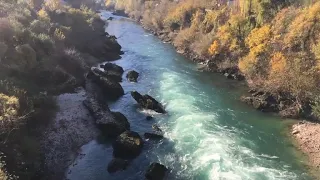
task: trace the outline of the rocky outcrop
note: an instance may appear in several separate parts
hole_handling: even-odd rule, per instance
[[[111,112],[108,107],[100,104],[93,98],[88,98],[83,102],[85,106],[89,111],[94,118],[96,124],[102,132],[104,134],[109,137],[116,137],[126,130],[130,130],[130,125],[127,119],[124,115],[119,112]]]
[[[230,68],[221,69],[217,71],[223,74],[223,75],[229,79],[232,79],[241,81],[245,79],[245,77],[241,74],[240,70],[236,67],[228,67]]]
[[[120,82],[122,81],[122,74],[116,73],[113,71],[105,71],[98,69],[100,68],[94,67],[91,69],[92,73],[93,73],[102,77],[113,80],[113,81]],[[90,77],[90,74],[89,75]]]
[[[293,118],[306,117],[306,118],[310,115],[311,111],[311,107],[308,103],[298,104],[295,98],[296,97],[291,96],[287,94],[283,93],[274,94],[266,92],[254,90],[253,89],[248,91],[251,95],[252,96],[241,96],[240,100],[252,106],[256,109],[265,112],[274,112],[279,113],[280,116],[286,118]]]
[[[166,112],[163,106],[157,101],[152,97],[148,95],[142,95],[136,91],[132,91],[131,94],[131,95],[139,104],[142,108],[149,109],[153,110],[159,113],[166,113]]]
[[[88,73],[87,78],[91,80],[100,87],[101,87],[104,93],[109,99],[113,100],[117,99],[123,95],[124,95],[124,91],[122,87],[116,80],[116,78],[112,78],[112,77],[116,77],[118,76],[114,76],[110,77],[110,76],[105,77],[104,74],[106,72],[102,72],[96,68],[92,68],[92,70]]]
[[[114,156],[120,158],[129,159],[134,158],[140,154],[142,150],[144,142],[138,133],[133,131],[126,131],[119,135],[113,144]]]
[[[123,76],[121,75],[125,72],[124,71],[122,67],[117,65],[113,63],[107,63],[103,65],[101,65],[101,69],[102,67],[105,71],[112,72],[120,76]]]
[[[132,70],[128,72],[126,76],[129,81],[132,82],[137,82],[138,76],[139,78],[139,73],[133,70]]]
[[[116,173],[114,172],[125,170],[129,164],[130,163],[126,160],[121,159],[117,158],[114,159],[109,162],[107,169],[109,173]]]
[[[163,180],[165,177],[166,173],[168,170],[165,166],[159,163],[152,163],[147,170],[146,174],[145,175],[146,179],[149,180]]]

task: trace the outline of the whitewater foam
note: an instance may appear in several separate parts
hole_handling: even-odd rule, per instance
[[[167,102],[166,108],[172,114],[169,121],[173,121],[172,128],[168,128],[166,134],[170,141],[175,143],[174,149],[177,154],[183,155],[179,160],[180,168],[177,174],[186,179],[198,179],[194,177],[203,177],[206,179],[224,179],[228,180],[253,179],[296,179],[296,174],[290,172],[284,167],[281,169],[275,169],[271,168],[275,162],[273,160],[279,157],[262,154],[257,154],[251,149],[242,145],[244,141],[252,146],[256,146],[248,140],[241,138],[241,134],[247,133],[238,130],[237,128],[220,125],[218,120],[219,116],[216,112],[205,112],[197,107],[197,103],[213,103],[204,98],[205,94],[201,94],[202,97],[195,97],[194,95],[201,91],[188,81],[182,79],[183,75],[175,72],[168,71],[163,73],[160,85],[160,90],[162,98]],[[163,158],[170,158],[169,162],[173,160],[172,156]],[[232,114],[232,110],[227,110]],[[210,124],[210,128],[206,127]]]

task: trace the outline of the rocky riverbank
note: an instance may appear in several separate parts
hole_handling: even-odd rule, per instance
[[[309,122],[305,121],[302,121],[292,126],[291,133],[294,138],[295,139],[297,148],[307,155],[310,166],[314,167],[315,171],[316,172],[311,172],[319,179],[320,157],[320,124],[318,123]]]

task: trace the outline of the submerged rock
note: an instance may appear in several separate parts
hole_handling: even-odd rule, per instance
[[[103,133],[109,137],[115,137],[119,135],[123,132],[127,130],[130,130],[130,125],[128,121],[124,115],[119,112],[111,112],[108,107],[100,104],[93,98],[88,98],[83,102],[85,106],[89,111],[95,119],[95,123]]]
[[[152,163],[147,170],[146,174],[145,175],[146,179],[149,180],[163,180],[166,174],[166,173],[168,170],[165,166],[159,163]]]
[[[114,172],[125,170],[129,164],[130,163],[126,160],[121,159],[117,158],[114,159],[109,162],[107,169],[109,173],[116,173]]]
[[[157,132],[162,133],[164,132],[160,129],[160,127],[154,124],[153,126],[152,124],[152,129]]]
[[[164,138],[163,135],[154,133],[145,133],[144,136],[146,139],[150,139],[159,140]]]
[[[148,120],[148,121],[153,119],[153,117],[152,116],[148,116],[147,115],[146,120]]]
[[[127,76],[127,79],[131,82],[137,82],[138,76],[139,78],[139,73],[133,70],[132,70],[128,72],[126,78]]]
[[[140,154],[142,150],[144,144],[142,139],[138,133],[133,131],[125,131],[117,137],[116,141],[113,144],[114,156],[116,157],[123,158],[127,159],[128,157],[129,159],[134,158]]]
[[[132,91],[131,94],[131,95],[139,104],[142,108],[150,109],[155,111],[159,113],[166,113],[166,112],[162,105],[152,97],[148,95],[142,95],[136,91]]]
[[[116,80],[116,78],[112,78],[117,76],[104,76],[104,72],[101,71],[97,68],[92,68],[92,70],[88,73],[87,78],[91,79],[92,81],[93,82],[103,89],[104,93],[108,98],[113,99],[117,99],[123,95],[124,95],[124,91],[122,87]]]

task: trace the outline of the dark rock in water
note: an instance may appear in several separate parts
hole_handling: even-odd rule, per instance
[[[164,132],[159,128],[160,127],[154,124],[153,126],[152,124],[152,129],[157,132],[162,133]]]
[[[113,17],[110,17],[106,20],[111,20],[109,21],[113,20]]]
[[[149,180],[163,180],[166,174],[166,173],[168,170],[164,165],[157,163],[152,163],[147,170],[146,174],[145,175],[146,179]]]
[[[104,64],[100,64],[99,66],[100,68],[104,68]]]
[[[112,71],[121,75],[125,72],[124,71],[122,67],[117,65],[113,63],[107,63],[105,64],[104,65],[104,70],[107,71]]]
[[[107,169],[109,173],[116,173],[114,172],[125,170],[129,164],[130,163],[126,160],[116,158],[112,160],[111,160],[109,164],[108,165]]]
[[[146,139],[153,139],[158,140],[163,139],[163,135],[154,133],[145,133],[144,136]]]
[[[131,95],[139,104],[142,108],[150,109],[155,111],[159,113],[166,113],[166,112],[161,104],[153,98],[151,96],[147,95],[142,95],[136,91],[132,91],[131,94]]]
[[[132,70],[128,72],[126,78],[127,76],[127,79],[131,82],[137,82],[138,76],[139,78],[139,73],[133,70]]]
[[[101,129],[102,133],[109,137],[115,137],[119,135],[123,132],[127,130],[130,130],[130,125],[125,116],[118,112],[111,112],[107,106],[99,104],[94,98],[88,98],[83,102],[85,106],[89,111],[92,115],[95,120],[96,125]]]
[[[147,115],[146,120],[152,120],[154,118],[152,116],[148,116]]]
[[[137,132],[129,131],[125,131],[117,137],[116,141],[113,144],[114,156],[116,157],[123,158],[127,159],[128,157],[129,159],[134,158],[140,154],[142,150],[143,146],[143,141],[139,134]]]
[[[104,71],[99,69],[99,68],[94,67],[92,68],[91,69],[92,73],[96,73],[95,74],[100,76],[103,77],[104,77],[117,82],[121,82],[122,80],[122,74],[117,73],[119,72],[111,71]]]
[[[100,71],[98,68],[94,68],[88,73],[87,78],[91,79],[91,80],[103,89],[105,95],[110,99],[117,99],[123,95],[124,95],[124,91],[122,87],[113,77],[117,77],[115,76],[108,76],[104,77],[104,72]]]

